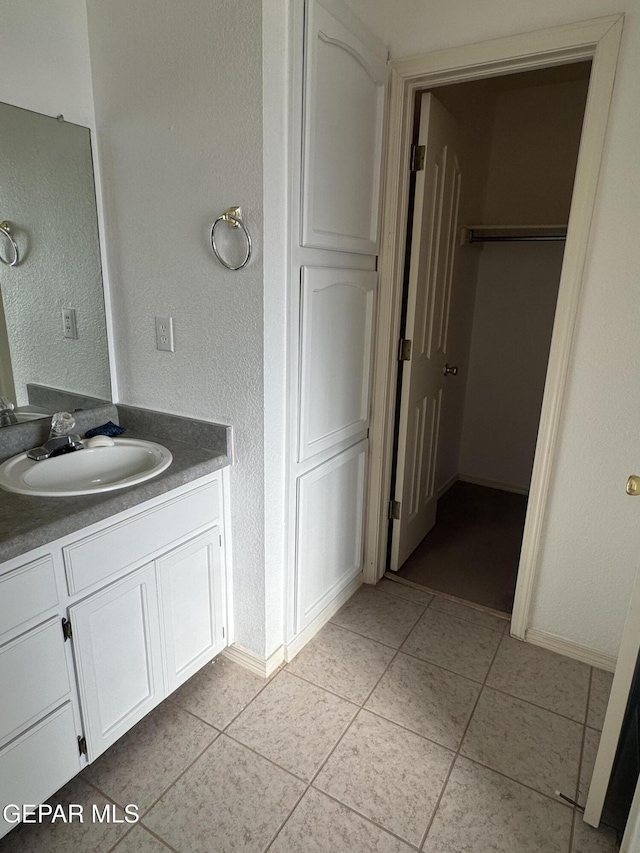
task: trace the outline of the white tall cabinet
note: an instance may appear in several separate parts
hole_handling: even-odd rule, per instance
[[[376,259],[378,250],[381,172],[387,71],[385,46],[338,0],[308,0],[297,8],[294,23],[298,51],[294,58],[292,128],[292,155],[289,446],[290,595],[287,640],[289,650],[300,647],[360,580],[363,566],[363,532],[370,407],[370,379],[377,284]]]

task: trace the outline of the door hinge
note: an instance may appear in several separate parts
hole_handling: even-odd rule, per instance
[[[62,626],[63,636],[65,641],[71,639],[73,635],[72,630],[71,622],[65,618],[62,618]]]
[[[424,170],[425,167],[426,145],[411,145],[410,168],[410,172],[416,172]]]
[[[409,339],[402,339],[399,341],[398,360],[401,361],[410,361],[411,355],[412,341]]]
[[[396,500],[391,500],[389,503],[389,516],[388,516],[390,520],[396,520],[400,519],[401,502]]]
[[[80,755],[87,755],[87,744],[85,736],[78,736],[77,739],[79,751]]]

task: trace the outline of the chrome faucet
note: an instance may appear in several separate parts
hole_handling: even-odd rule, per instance
[[[27,457],[35,461],[42,461],[62,454],[84,449],[84,446],[78,434],[71,432],[75,427],[75,420],[71,414],[64,412],[53,414],[49,439],[40,446],[32,449],[27,453]]]
[[[6,397],[0,397],[0,427],[17,424],[18,420],[14,413],[14,404]]]

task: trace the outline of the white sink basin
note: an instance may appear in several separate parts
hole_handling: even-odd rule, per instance
[[[168,449],[153,442],[130,438],[115,438],[112,446],[88,448],[37,462],[29,459],[24,452],[0,464],[0,488],[10,492],[43,497],[74,496],[107,492],[138,484],[157,476],[171,464],[172,455]]]

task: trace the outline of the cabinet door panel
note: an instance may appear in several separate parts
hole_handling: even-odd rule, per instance
[[[71,692],[64,648],[64,643],[60,620],[55,617],[0,648],[0,685],[4,686],[0,693],[0,741],[63,700]]]
[[[70,608],[74,647],[82,704],[85,714],[85,727],[90,760],[94,759],[155,706],[165,695],[162,676],[162,660],[154,565],[148,565]]]
[[[53,561],[51,555],[47,555],[8,573],[0,578],[0,633],[4,634],[18,629],[24,630],[28,622],[36,619],[58,605],[58,598]]]
[[[363,504],[368,442],[365,440],[302,476],[298,481],[298,559],[297,632],[302,630],[362,571],[363,539]]]
[[[368,429],[370,372],[374,302],[377,275],[375,271],[330,268],[302,267],[302,312],[300,374],[300,397],[301,403],[299,449],[299,458],[303,460],[350,439],[354,440]]]
[[[377,253],[384,101],[387,70],[386,61],[317,2],[309,2],[306,41],[303,189],[302,232],[301,245],[356,253],[373,254]]]
[[[169,693],[175,689],[224,648],[224,614],[220,551],[220,528],[216,528],[157,560],[160,589],[161,614],[165,653],[167,682]]]
[[[38,804],[43,802],[54,792],[80,771],[80,757],[72,707],[67,703],[0,750],[0,802],[4,804]],[[14,826],[4,820],[0,811],[0,838]]]

